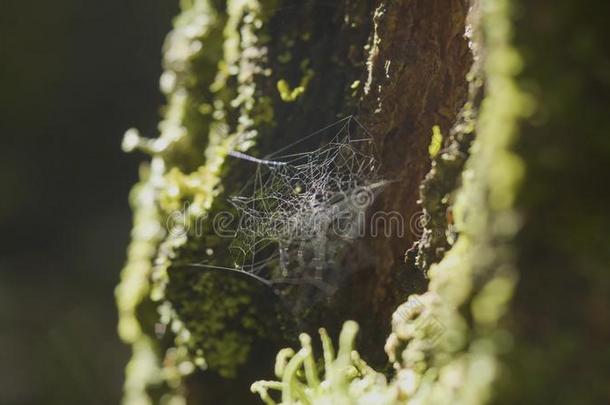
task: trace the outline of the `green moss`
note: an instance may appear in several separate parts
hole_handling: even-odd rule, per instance
[[[607,29],[589,7],[562,4],[550,11],[536,1],[528,2],[528,13],[519,17],[521,34],[513,38],[513,5],[526,2],[484,0],[471,11],[475,64],[469,76],[471,94],[444,144],[438,128],[428,151],[434,163],[421,188],[422,205],[429,219],[418,247],[417,265],[430,276],[429,292],[412,296],[395,311],[386,350],[396,373],[391,380],[367,367],[353,351],[356,324],[345,324],[337,357],[327,336],[322,332],[323,368],[316,363],[310,338],[302,334],[300,351],[281,350],[276,367],[277,381],[256,382],[252,387],[268,404],[278,400],[271,391],[279,391],[282,404],[305,403],[483,403],[493,399],[506,403],[602,400],[607,393],[603,377],[610,355],[602,338],[606,335],[608,296],[608,240],[605,200],[594,196],[599,187],[581,180],[609,170],[602,163],[610,154],[607,115],[597,97],[609,84],[605,47],[599,40]],[[190,266],[200,261],[231,267],[230,259],[205,251],[226,251],[229,241],[215,235],[206,215],[227,209],[226,197],[238,188],[246,170],[226,158],[230,150],[269,152],[319,128],[356,107],[358,92],[370,92],[373,78],[364,79],[341,52],[357,48],[356,40],[324,42],[316,21],[324,17],[324,31],[343,35],[342,26],[331,32],[332,18],[313,12],[313,2],[297,3],[291,24],[279,24],[268,11],[282,8],[282,2],[247,0],[215,1],[185,0],[165,48],[161,86],[168,99],[158,139],[143,139],[134,129],[125,135],[124,150],[139,148],[154,156],[130,195],[135,220],[127,261],[116,291],[121,338],[132,345],[133,356],[126,370],[125,403],[180,402],[185,391],[184,377],[206,366],[225,377],[235,376],[263,339],[272,341],[278,309],[269,291],[248,281]],[[525,331],[503,325],[511,302],[517,319],[546,320],[557,332],[551,341],[543,330]],[[594,371],[570,374],[573,392],[563,386],[568,366],[590,363]],[[371,65],[383,44],[378,32],[371,37],[369,61]],[[177,213],[184,229],[166,227]],[[515,292],[517,260],[523,281]],[[512,374],[498,385],[503,366]],[[380,6],[374,19],[381,21],[384,6]],[[525,212],[528,222],[517,236]],[[322,111],[313,121],[307,111]],[[154,336],[167,326],[164,339]],[[304,46],[310,41],[320,42],[320,47]],[[573,134],[590,133],[586,141]],[[339,55],[328,61],[329,49]],[[584,62],[598,57],[597,66]],[[564,42],[570,51],[564,58]],[[485,97],[480,93],[485,79]]]
[[[433,158],[438,154],[442,146],[443,136],[439,126],[435,125],[432,130],[432,136],[430,144],[428,150],[430,157]]]
[[[121,280],[115,292],[119,316],[118,332],[123,341],[130,344],[132,348],[132,357],[127,367],[124,388],[124,401],[128,404],[134,403],[143,404],[151,403],[152,399],[147,392],[148,386],[162,384],[162,374],[158,351],[158,343],[149,337],[152,330],[150,322],[145,322],[150,316],[150,309],[147,305],[150,288],[149,277],[152,267],[152,261],[156,253],[158,245],[163,238],[163,230],[159,228],[159,214],[153,198],[154,193],[150,178],[151,174],[149,168],[143,168],[140,183],[134,187],[130,195],[130,200],[134,215],[134,222],[131,236],[132,240],[128,249],[128,260],[121,273]]]
[[[199,353],[205,360],[205,366],[225,377],[235,377],[239,366],[245,363],[255,339],[269,333],[267,326],[269,317],[259,311],[260,306],[255,305],[257,299],[262,301],[264,292],[257,292],[244,280],[229,279],[218,273],[206,272],[200,268],[190,269],[177,267],[172,269],[166,295],[180,321],[175,320],[172,326],[177,336],[178,343],[185,345],[194,358]]]
[[[160,194],[161,202],[169,191],[171,204],[163,204],[169,209],[188,204],[185,215],[189,232],[181,237],[165,241],[155,272],[158,292],[154,296],[172,308],[169,322],[176,326],[176,344],[187,346],[192,354],[201,351],[208,367],[225,376],[234,376],[238,367],[247,360],[252,340],[262,334],[262,318],[256,314],[257,308],[252,303],[251,290],[242,281],[230,279],[221,282],[216,275],[188,272],[182,269],[181,264],[197,263],[206,258],[202,253],[206,248],[228,250],[228,242],[215,235],[211,222],[202,221],[207,212],[220,212],[229,208],[221,188],[221,179],[230,175],[233,166],[224,164],[226,155],[231,149],[246,150],[252,146],[260,131],[273,126],[273,111],[268,98],[257,98],[259,78],[267,77],[263,27],[265,18],[262,12],[263,3],[255,1],[232,1],[227,4],[228,19],[224,31],[224,46],[221,67],[211,86],[215,96],[215,122],[210,128],[209,141],[204,153],[206,163],[190,174],[168,173],[168,184]],[[217,263],[226,266],[232,263]]]
[[[292,102],[298,99],[305,91],[314,74],[314,71],[310,69],[306,69],[300,82],[299,85],[292,89],[286,80],[281,80],[277,82],[277,89],[280,95],[281,99],[285,102]]]
[[[431,170],[425,177],[420,186],[420,197],[424,221],[423,233],[417,244],[417,254],[415,263],[422,271],[427,272],[432,264],[439,262],[456,239],[456,230],[454,222],[453,208],[455,197],[455,193],[461,183],[461,175],[470,153],[470,149],[475,135],[475,128],[477,116],[477,109],[474,105],[474,100],[482,86],[479,80],[470,80],[470,95],[469,100],[459,113],[456,124],[451,128],[447,146],[443,150],[439,150],[433,157]],[[442,146],[442,136],[439,131],[436,143],[430,145],[429,152],[433,152]],[[479,64],[475,63],[471,72],[473,77],[480,77],[481,73]]]
[[[179,359],[166,340],[160,341],[155,338],[155,327],[163,320],[152,302],[162,297],[163,266],[167,261],[167,252],[180,243],[179,238],[173,238],[166,226],[169,216],[183,208],[185,203],[200,207],[213,195],[214,179],[219,164],[206,165],[204,169],[199,168],[204,158],[202,151],[205,144],[214,141],[211,131],[214,119],[209,112],[198,107],[212,102],[212,94],[207,83],[212,82],[221,53],[223,14],[210,1],[199,0],[191,2],[183,2],[181,15],[175,20],[174,29],[167,37],[164,55],[165,71],[161,79],[161,88],[167,96],[168,104],[164,111],[164,118],[159,125],[160,133],[158,139],[150,140],[140,138],[134,130],[125,135],[124,149],[140,148],[153,155],[150,168],[140,184],[132,191],[132,204],[134,211],[134,227],[127,263],[122,274],[121,282],[117,289],[117,303],[119,307],[119,332],[122,338],[133,346],[133,358],[127,369],[125,392],[125,403],[142,403],[156,401],[166,394],[171,396],[180,395],[180,376],[188,372],[187,362]]]
[[[354,403],[375,405],[392,404],[398,399],[398,390],[387,386],[385,377],[371,369],[358,355],[354,348],[358,325],[351,320],[344,324],[339,340],[339,348],[336,354],[331,340],[324,329],[319,329],[323,350],[323,367],[317,366],[310,335],[301,334],[300,339],[302,347],[297,353],[290,349],[284,349],[277,354],[275,371],[279,381],[258,381],[251,385],[251,391],[257,393],[266,404],[345,404]],[[280,402],[276,402],[274,393],[269,391],[280,392]]]

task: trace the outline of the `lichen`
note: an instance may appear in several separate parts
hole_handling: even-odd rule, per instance
[[[280,95],[281,99],[285,102],[292,102],[298,99],[305,91],[314,74],[314,70],[306,68],[302,78],[298,86],[291,88],[287,81],[283,79],[277,82],[277,89]]]
[[[336,355],[332,342],[325,329],[320,329],[319,333],[322,341],[323,353],[323,366],[318,366],[315,357],[310,336],[306,334],[300,334],[301,349],[295,353],[291,348],[282,349],[277,355],[275,373],[279,381],[257,381],[251,385],[252,392],[257,393],[267,405],[284,404],[366,404],[373,405],[394,404],[400,395],[397,388],[388,386],[384,375],[376,372],[365,363],[354,349],[355,338],[358,331],[358,325],[352,321],[348,321],[344,325],[339,338],[339,348]],[[279,392],[282,396],[279,403],[274,398],[274,393],[269,391]]]
[[[428,150],[430,157],[433,158],[438,154],[442,146],[443,138],[440,128],[437,124],[433,127],[431,141]]]
[[[245,151],[253,145],[259,131],[272,125],[273,115],[267,98],[256,98],[258,77],[266,77],[270,73],[265,69],[266,55],[262,1],[235,1],[227,3],[227,20],[223,29],[224,43],[220,69],[210,86],[214,99],[213,123],[209,126],[208,142],[203,152],[204,163],[194,171],[186,174],[175,168],[167,172],[163,189],[159,193],[159,204],[166,217],[180,209],[186,231],[162,241],[151,277],[154,283],[151,297],[165,308],[169,315],[164,321],[172,329],[177,347],[186,347],[192,357],[206,359],[199,362],[227,377],[236,375],[237,367],[246,361],[253,338],[261,334],[260,317],[256,317],[250,289],[242,282],[231,279],[219,284],[218,278],[201,270],[187,273],[182,266],[203,261],[205,249],[226,245],[226,241],[215,235],[210,222],[200,223],[207,213],[220,211],[226,204],[220,196],[223,192],[221,178],[226,177],[232,168],[224,163],[228,152],[235,149]],[[233,320],[241,316],[241,323],[233,324]],[[240,118],[234,120],[236,112]]]
[[[127,370],[125,403],[143,403],[153,401],[148,388],[164,383],[178,396],[181,376],[190,374],[194,369],[188,364],[206,365],[201,361],[190,362],[182,349],[189,332],[164,294],[168,280],[167,269],[175,262],[177,251],[188,241],[185,234],[173,234],[167,229],[168,219],[178,212],[183,215],[185,229],[191,229],[197,219],[205,213],[218,193],[217,188],[224,158],[229,150],[235,147],[248,148],[247,141],[255,135],[247,131],[248,125],[268,123],[272,118],[267,107],[261,108],[262,114],[251,122],[241,121],[235,132],[229,133],[224,107],[233,100],[235,107],[247,113],[256,109],[250,98],[235,101],[237,91],[229,91],[227,87],[215,88],[212,84],[229,77],[226,70],[217,70],[223,55],[229,67],[236,63],[246,63],[248,59],[232,50],[222,38],[230,25],[235,32],[247,4],[240,2],[232,2],[233,24],[227,23],[226,14],[212,2],[199,0],[192,2],[183,2],[181,15],[175,20],[174,29],[168,36],[164,57],[165,71],[161,79],[161,87],[168,100],[160,127],[160,137],[153,140],[143,139],[133,130],[127,132],[124,143],[124,149],[139,148],[153,155],[150,172],[133,191],[134,228],[128,261],[123,271],[121,284],[117,288],[117,300],[120,314],[119,331],[122,338],[134,347],[134,357]],[[175,342],[157,341],[155,332],[164,325],[169,326],[167,334],[175,337]],[[239,91],[246,92],[248,85],[252,86],[252,72],[249,76],[241,74]],[[252,48],[252,33],[242,26],[245,47]],[[261,21],[252,21],[252,25],[261,25]],[[157,361],[139,361],[145,357]],[[255,9],[258,3],[250,2]]]
[[[483,89],[483,56],[480,49],[482,42],[481,30],[478,25],[479,12],[475,8],[470,11],[469,23],[466,32],[473,57],[473,63],[467,76],[469,90],[467,101],[461,109],[454,124],[449,132],[449,137],[444,143],[438,126],[433,127],[433,137],[429,150],[432,161],[431,169],[426,175],[420,186],[420,199],[423,210],[423,230],[420,240],[416,242],[415,250],[417,251],[415,263],[420,270],[426,273],[432,264],[440,261],[446,252],[455,241],[455,235],[453,212],[455,193],[461,183],[461,176],[470,153],[471,146],[476,134],[476,127],[479,106]]]

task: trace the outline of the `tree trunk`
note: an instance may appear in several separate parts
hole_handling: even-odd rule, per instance
[[[608,241],[601,199],[593,195],[601,185],[580,180],[590,171],[603,171],[610,145],[602,134],[608,123],[601,107],[609,83],[603,69],[584,65],[589,57],[603,67],[602,19],[567,0],[561,8],[546,10],[540,1],[393,0],[383,1],[186,0],[165,45],[161,87],[168,99],[157,140],[144,139],[133,130],[125,135],[124,149],[141,149],[153,155],[151,163],[142,166],[141,181],[133,190],[134,228],[128,258],[117,293],[121,337],[134,348],[126,373],[125,403],[253,403],[250,383],[272,378],[275,353],[284,346],[299,346],[299,331],[314,335],[321,326],[337,337],[345,320],[355,319],[360,326],[358,352],[365,361],[388,377],[388,384],[377,382],[366,387],[377,395],[372,403],[407,403],[557,402],[584,399],[607,401],[608,329]],[[264,281],[227,269],[233,267],[231,239],[219,234],[218,219],[235,217],[239,210],[229,202],[254,174],[257,162],[234,156],[264,157],[295,143],[295,152],[313,151],[337,135],[337,123],[350,122],[355,136],[371,137],[385,185],[367,215],[391,213],[402,219],[403,233],[382,234],[374,225],[366,236],[347,245],[336,258],[342,275],[333,278],[333,292],[321,298],[316,288],[303,284],[270,288]],[[364,373],[318,388],[304,371],[293,378],[309,386],[300,402],[355,400],[345,387],[365,384]],[[589,131],[593,136],[585,142],[575,134]],[[566,38],[549,45],[554,35]],[[576,366],[579,377],[567,373]],[[572,50],[566,59],[564,43]]]

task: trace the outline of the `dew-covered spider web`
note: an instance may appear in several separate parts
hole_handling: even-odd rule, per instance
[[[273,153],[260,159],[238,152],[232,152],[231,156],[251,162],[256,168],[253,178],[231,201],[238,211],[238,221],[234,239],[230,246],[237,268],[261,279],[283,282],[307,282],[324,286],[329,273],[338,266],[337,261],[345,247],[366,233],[366,212],[386,183],[381,179],[379,163],[373,141],[367,131],[354,117],[350,116]],[[317,149],[305,152],[295,152],[303,141],[325,134],[327,140]]]

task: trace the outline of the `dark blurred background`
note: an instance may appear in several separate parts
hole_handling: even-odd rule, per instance
[[[124,366],[130,353],[116,335],[117,316],[113,296],[129,238],[131,215],[127,202],[128,191],[137,179],[137,167],[143,156],[122,154],[120,144],[124,131],[133,125],[149,136],[155,135],[159,108],[163,101],[158,88],[162,42],[178,9],[178,0],[0,0],[0,225],[0,404],[114,404],[120,401]]]

